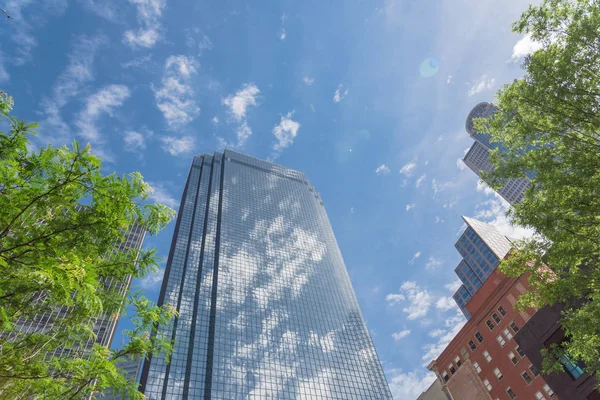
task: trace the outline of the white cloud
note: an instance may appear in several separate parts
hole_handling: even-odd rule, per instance
[[[407,177],[409,177],[413,175],[415,171],[416,167],[416,163],[412,162],[410,163],[408,163],[401,168],[399,172]]]
[[[413,264],[416,260],[417,259],[421,256],[421,252],[419,251],[417,251],[414,255],[412,259],[410,260],[409,261],[410,264]]]
[[[448,75],[447,79],[447,83],[450,84],[454,83],[453,82],[453,77],[452,75]]]
[[[161,36],[162,28],[160,22],[160,18],[164,9],[166,4],[166,0],[129,0],[129,2],[135,5],[137,10],[137,19],[141,26],[137,31],[128,30],[124,33],[123,42],[133,48],[139,47],[150,48],[154,46]]]
[[[390,305],[394,305],[395,304],[405,300],[406,298],[404,295],[400,294],[388,294],[385,299]]]
[[[164,274],[164,269],[161,268],[156,274],[150,273],[140,280],[138,284],[141,289],[146,290],[150,290],[155,289],[161,286],[163,280]]]
[[[197,73],[197,61],[192,57],[178,55],[168,57],[165,63],[165,71],[161,81],[161,87],[157,90],[153,89],[156,103],[157,106],[162,113],[170,129],[178,129],[189,123],[196,118],[200,111],[194,98],[195,92],[192,84],[191,77]]]
[[[440,216],[435,216],[435,223],[444,223],[444,220],[439,217]]]
[[[219,118],[216,116],[214,116],[212,120],[212,122],[214,125],[218,125],[219,123]]]
[[[453,293],[457,291],[462,284],[462,282],[458,279],[454,281],[443,286],[451,292]]]
[[[384,163],[377,168],[375,172],[379,175],[385,175],[389,173],[390,171],[389,167],[387,167]]]
[[[410,302],[403,310],[408,315],[406,319],[413,320],[425,317],[430,307],[433,300],[432,296],[427,290],[420,287],[413,281],[405,281],[400,288],[400,293],[396,294],[388,294],[385,299],[392,305],[407,300]]]
[[[387,371],[389,385],[394,399],[402,400],[415,399],[426,390],[436,378],[434,373],[428,372],[424,372],[423,368],[422,370],[416,370],[406,373],[401,370],[395,370]]]
[[[447,311],[456,307],[456,303],[452,297],[448,296],[444,296],[440,298],[439,298],[436,303],[436,308],[441,310],[443,311]]]
[[[514,45],[512,55],[510,61],[517,62],[521,58],[528,55],[533,53],[538,50],[544,46],[542,44],[533,40],[530,34],[527,34],[523,37]]]
[[[348,89],[343,90],[343,86],[344,85],[340,84],[334,93],[334,95],[333,99],[334,103],[339,103],[342,99],[346,98],[345,97],[348,93]]]
[[[198,27],[186,30],[186,45],[191,48],[198,50],[198,55],[202,55],[205,50],[209,50],[213,48],[213,44],[208,36],[203,33]]]
[[[152,54],[147,54],[146,56],[140,57],[128,62],[122,63],[121,64],[122,67],[126,69],[128,68],[137,67],[135,68],[143,67],[147,66],[147,65],[150,61],[152,57]]]
[[[167,136],[160,139],[163,143],[162,149],[174,156],[182,154],[188,154],[194,152],[195,142],[192,137],[186,136],[179,138],[171,136]]]
[[[311,85],[314,83],[314,78],[312,78],[307,76],[303,78],[303,81],[305,84],[310,86]]]
[[[464,163],[464,162],[462,158],[458,158],[456,161],[456,165],[459,170],[462,171],[468,166]]]
[[[484,74],[476,81],[474,83],[470,90],[467,92],[468,96],[472,96],[486,90],[490,90],[495,84],[495,79],[493,78],[489,78],[488,76]]]
[[[273,145],[273,150],[277,152],[282,150],[290,146],[293,142],[295,138],[300,127],[300,124],[297,122],[292,120],[292,117],[295,111],[291,111],[285,116],[281,116],[280,123],[273,128],[272,132],[278,142]]]
[[[139,132],[135,131],[126,131],[123,137],[125,145],[124,151],[135,152],[146,148],[145,138],[143,134]]]
[[[411,334],[411,330],[406,329],[399,332],[396,332],[392,333],[392,335],[393,339],[397,342]]]
[[[493,191],[494,198],[490,199],[479,204],[476,207],[478,211],[475,215],[475,219],[479,219],[492,225],[498,229],[501,233],[511,238],[520,239],[533,236],[534,235],[534,231],[530,229],[518,226],[512,225],[509,219],[506,215],[506,212],[510,206],[505,200]]]
[[[425,181],[426,177],[426,174],[424,174],[416,180],[415,185],[417,188],[421,186],[421,184]]]
[[[460,311],[457,311],[455,315],[446,319],[444,323],[445,328],[442,332],[434,331],[439,340],[435,343],[428,344],[423,347],[425,353],[422,359],[425,365],[429,363],[431,360],[436,359],[447,346],[465,324],[466,320]],[[434,332],[431,332],[430,335],[431,337]]]
[[[246,113],[249,106],[257,106],[257,101],[260,91],[257,86],[252,83],[245,83],[241,89],[237,91],[235,95],[231,95],[222,100],[222,103],[228,107],[231,114],[237,121],[241,121],[246,118]]]
[[[73,45],[73,49],[68,56],[68,62],[66,68],[59,75],[54,85],[51,98],[44,98],[42,101],[42,112],[45,118],[41,126],[47,127],[53,136],[68,136],[70,129],[66,122],[62,119],[61,112],[62,108],[78,95],[86,85],[94,79],[93,66],[97,51],[108,43],[107,37],[103,35],[93,37],[81,36],[76,38]]]
[[[281,41],[284,41],[286,39],[287,35],[286,29],[284,28],[282,28],[279,33],[278,36]]]
[[[479,192],[485,192],[483,193],[487,196],[492,195],[496,192],[488,185],[483,180],[479,180],[477,183],[476,190]]]
[[[412,203],[414,204],[407,204],[406,207],[406,211],[410,211],[412,209],[416,207],[416,204]]]
[[[179,204],[179,203],[172,195],[168,190],[163,183],[149,182],[147,183],[151,186],[151,191],[149,195],[149,199],[153,201],[167,206],[172,208],[176,208]]]
[[[430,256],[425,266],[426,269],[434,269],[442,265],[443,265],[443,261],[440,259]]]
[[[113,84],[102,89],[87,98],[85,107],[80,114],[76,124],[79,129],[79,134],[87,140],[96,142],[100,140],[100,135],[97,130],[96,123],[100,116],[104,114],[112,115],[113,109],[121,106],[130,95],[130,91],[126,85],[117,85]]]
[[[445,333],[445,330],[440,328],[438,328],[429,332],[428,336],[432,337],[433,338],[439,337]]]

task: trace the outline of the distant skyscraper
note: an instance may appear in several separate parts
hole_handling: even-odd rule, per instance
[[[475,141],[471,148],[466,154],[463,160],[467,166],[479,176],[481,176],[481,171],[489,172],[493,170],[493,166],[489,161],[490,151],[496,149],[501,149],[498,143],[491,143],[491,135],[479,132],[474,128],[474,118],[488,118],[498,109],[491,104],[486,102],[482,102],[475,106],[469,114],[466,120],[466,129],[469,134]],[[509,179],[505,182],[504,186],[496,192],[511,204],[515,204],[523,200],[524,192],[531,181],[527,178],[519,178],[517,179]]]
[[[465,316],[468,320],[471,316],[466,307],[466,304],[499,264],[502,259],[506,256],[511,248],[511,241],[493,226],[489,224],[470,218],[462,216],[467,226],[467,227],[455,245],[456,248],[463,258],[455,270],[462,284],[454,295],[454,299]]]
[[[115,330],[119,320],[119,315],[107,315],[103,314],[96,319],[93,330],[96,336],[95,340],[90,340],[84,343],[80,343],[76,349],[72,347],[64,347],[54,350],[54,354],[58,355],[69,356],[74,350],[78,350],[85,358],[85,352],[90,350],[94,344],[99,344],[105,346],[110,346],[114,337]],[[64,307],[53,312],[39,315],[32,319],[18,319],[17,324],[19,334],[25,334],[39,332],[52,331],[60,319],[68,315],[70,311],[69,307]],[[134,224],[125,235],[125,240],[115,245],[116,250],[121,251],[132,249],[141,250],[145,235],[145,231],[141,226]],[[112,286],[125,298],[131,282],[131,275],[126,282],[116,282],[111,279],[104,280],[104,284],[109,287]]]
[[[153,357],[144,365],[141,381],[143,393],[150,399],[392,399],[391,394],[361,312],[320,196],[302,173],[231,151],[195,157],[186,183],[159,299],[160,304],[172,304],[180,313],[168,325],[158,327],[158,334],[174,340],[174,351],[169,364],[162,355]]]

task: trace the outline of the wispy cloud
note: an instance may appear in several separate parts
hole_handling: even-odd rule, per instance
[[[300,125],[297,121],[292,120],[292,117],[295,111],[291,111],[285,116],[281,116],[280,123],[273,128],[272,132],[275,137],[277,141],[273,146],[273,151],[278,152],[288,147],[292,144],[294,140],[297,135]]]
[[[338,103],[348,95],[348,89],[344,89],[343,85],[339,83],[338,87],[334,93],[333,99],[334,103]]]
[[[456,307],[457,307],[457,305],[453,298],[449,296],[444,296],[439,298],[436,302],[436,308],[441,310],[443,311],[447,311]]]
[[[121,66],[126,69],[131,68],[138,68],[147,66],[147,65],[150,61],[152,57],[152,54],[147,54],[147,55],[137,58],[127,62],[121,63]]]
[[[415,183],[415,185],[418,189],[420,187],[423,182],[424,182],[426,178],[426,174],[424,174],[418,178]]]
[[[394,369],[386,371],[390,388],[394,399],[415,399],[428,389],[431,384],[436,378],[433,373],[427,372],[425,368],[414,370],[415,371],[405,372],[400,369]]]
[[[441,331],[436,332],[438,339],[436,343],[427,344],[422,349],[426,351],[422,358],[424,364],[428,364],[431,360],[436,359],[447,346],[465,324],[466,320],[460,311],[457,311],[456,314],[446,319],[444,323],[445,328]]]
[[[93,142],[97,142],[101,140],[100,134],[98,132],[96,124],[97,120],[104,114],[112,115],[112,111],[116,108],[122,106],[125,100],[130,97],[130,91],[127,86],[114,84],[105,87],[87,98],[85,107],[80,114],[76,124],[79,129],[79,135],[88,140]]]
[[[480,80],[475,81],[473,85],[468,92],[467,91],[468,96],[472,96],[481,92],[492,89],[495,84],[495,78],[491,78],[484,74],[478,79]]]
[[[416,168],[416,163],[412,162],[405,164],[400,170],[399,173],[404,175],[407,177],[413,176]]]
[[[157,90],[153,88],[156,104],[159,109],[162,113],[170,129],[178,129],[186,125],[196,118],[200,111],[196,103],[194,96],[195,92],[192,83],[192,76],[197,74],[197,61],[192,57],[179,55],[168,57],[165,63],[165,70],[161,82],[161,87]]]
[[[199,57],[206,50],[210,50],[213,48],[213,44],[209,37],[196,27],[197,28],[188,29],[185,31],[186,35],[186,45],[192,49],[197,50]]]
[[[137,131],[129,130],[124,132],[123,139],[125,145],[124,150],[130,152],[137,153],[145,150],[146,146],[146,136],[142,133]]]
[[[179,203],[173,196],[163,183],[152,182],[148,182],[151,188],[151,192],[148,197],[153,201],[167,206],[172,208],[176,208],[179,204]]]
[[[453,77],[452,75],[448,75],[447,80],[447,84],[452,84],[453,82]]]
[[[123,42],[133,48],[139,47],[150,48],[154,46],[161,36],[162,29],[160,21],[161,16],[166,4],[166,0],[129,0],[129,2],[135,5],[137,9],[137,19],[141,26],[136,31],[132,30],[128,30],[124,33]]]
[[[390,169],[385,164],[381,164],[375,171],[377,175],[386,175],[390,173]]]
[[[287,14],[283,14],[281,18],[281,28],[278,34],[279,39],[282,41],[284,41],[285,40],[287,36],[287,32],[285,26],[285,22],[288,18]]]
[[[58,140],[64,140],[69,137],[70,129],[69,125],[63,120],[61,111],[64,106],[81,93],[82,90],[86,85],[94,80],[93,66],[96,55],[100,48],[107,45],[109,41],[105,35],[94,36],[95,37],[81,36],[77,37],[74,41],[71,53],[68,56],[68,62],[66,67],[59,75],[53,87],[51,98],[44,98],[41,103],[42,114],[44,115],[44,120],[42,124],[48,131],[52,135]]]
[[[433,299],[431,295],[427,290],[422,288],[413,281],[406,281],[401,285],[399,294],[388,294],[385,299],[392,305],[399,302],[408,301],[409,303],[402,311],[408,314],[407,319],[412,320],[418,319],[426,316],[429,309],[432,303]]]
[[[462,284],[462,282],[458,279],[454,281],[443,286],[451,292],[453,293],[457,291]]]
[[[410,211],[412,209],[416,207],[416,204],[412,203],[414,204],[407,204],[406,207],[406,211]]]
[[[435,216],[435,221],[436,225],[438,223],[444,223],[444,220],[439,217],[440,216]]]
[[[313,84],[314,82],[314,78],[312,78],[307,76],[303,78],[303,82],[307,85],[309,86]]]
[[[440,259],[432,256],[430,256],[425,266],[426,269],[434,269],[442,265],[443,265],[443,260]]]
[[[414,255],[410,261],[409,259],[409,264],[413,264],[421,255],[421,252],[419,251],[417,251]]]
[[[150,273],[140,280],[138,284],[140,288],[147,291],[156,289],[160,287],[163,281],[164,275],[164,269],[161,268],[156,274]]]
[[[510,206],[505,200],[496,193],[492,192],[494,197],[481,203],[476,206],[477,210],[475,217],[494,226],[503,234],[511,238],[520,239],[534,235],[534,230],[511,224],[510,219],[506,216],[506,212]]]
[[[175,156],[183,154],[189,154],[194,152],[195,142],[193,138],[189,136],[180,137],[166,136],[160,139],[163,144],[162,148],[171,155]]]
[[[527,34],[523,37],[514,45],[510,61],[517,62],[521,58],[533,53],[543,47],[542,44],[533,40],[530,34]]]
[[[404,329],[404,330],[397,332],[392,333],[392,338],[397,342],[411,334],[411,330],[407,329]]]
[[[258,96],[260,91],[256,85],[252,83],[245,83],[240,90],[237,91],[235,95],[231,95],[225,98],[222,102],[228,109],[230,113],[236,121],[241,121],[246,118],[247,109],[251,106],[258,106]]]

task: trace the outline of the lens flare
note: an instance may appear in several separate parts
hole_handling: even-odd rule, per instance
[[[439,70],[440,62],[437,58],[433,57],[429,57],[422,62],[420,66],[420,75],[425,78],[428,78],[434,76]]]

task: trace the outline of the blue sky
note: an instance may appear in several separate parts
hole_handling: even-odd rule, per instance
[[[377,350],[396,399],[415,399],[433,379],[424,366],[443,348],[465,321],[450,298],[457,284],[453,270],[460,258],[453,246],[462,225],[461,215],[474,216],[499,226],[505,233],[519,236],[502,215],[506,205],[490,191],[477,185],[477,177],[458,161],[472,142],[463,127],[467,113],[479,101],[492,101],[496,89],[522,74],[521,58],[536,47],[527,39],[511,33],[510,25],[527,6],[528,0],[455,0],[293,1],[250,2],[225,0],[217,2],[184,2],[172,0],[7,0],[3,6],[15,19],[0,21],[0,88],[15,97],[15,115],[41,124],[35,143],[61,145],[75,139],[91,143],[95,152],[105,157],[104,170],[122,173],[139,170],[155,189],[154,199],[176,208],[193,155],[228,147],[302,171],[320,191]],[[146,240],[146,246],[156,246],[160,255],[167,256],[174,223],[161,234]],[[161,276],[133,283],[157,299]]]

